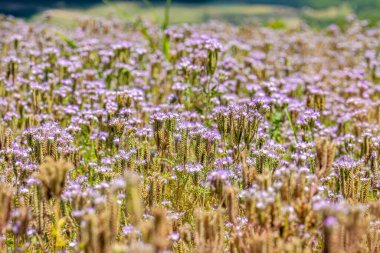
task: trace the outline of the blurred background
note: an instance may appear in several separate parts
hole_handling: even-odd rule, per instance
[[[212,20],[220,20],[237,24],[258,21],[273,28],[279,28],[295,26],[303,22],[316,27],[323,27],[332,23],[343,24],[348,16],[354,14],[363,19],[367,19],[373,26],[380,20],[380,0],[254,0],[232,0],[228,1],[218,0],[172,0],[171,7],[170,23],[197,23]],[[0,0],[0,13],[26,19],[30,21],[43,21],[49,15],[50,21],[65,26],[73,25],[75,20],[85,15],[92,16],[108,16],[113,15],[119,18],[128,18],[135,15],[143,16],[159,22],[164,18],[165,0],[145,0],[125,1],[103,0]]]

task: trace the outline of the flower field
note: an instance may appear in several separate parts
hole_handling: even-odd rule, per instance
[[[276,30],[256,25],[233,25],[216,22],[163,26],[141,19],[122,21],[110,18],[83,18],[74,29],[61,30],[47,23],[28,23],[14,18],[2,18],[0,25],[0,252],[161,253],[165,252],[230,253],[314,253],[380,253],[380,26],[371,27],[364,21],[349,19],[344,27],[332,25],[322,30],[315,30],[306,26]]]

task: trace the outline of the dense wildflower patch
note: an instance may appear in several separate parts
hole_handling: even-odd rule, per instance
[[[29,24],[9,18],[0,21],[0,252],[197,252],[201,253],[234,252],[380,252],[380,184],[379,173],[380,151],[380,29],[352,19],[344,29],[333,25],[320,32],[304,27],[291,30],[273,30],[257,26],[235,26],[213,22],[205,24],[169,26],[166,30],[142,20],[131,23],[116,20],[83,19],[74,30],[60,31],[46,24]]]

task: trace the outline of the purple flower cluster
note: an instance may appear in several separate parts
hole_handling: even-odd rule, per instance
[[[59,32],[49,24],[29,24],[9,17],[0,21],[0,198],[0,252],[7,251],[143,252],[220,252],[225,250],[239,252],[281,252],[285,249],[300,252],[313,252],[323,248],[325,252],[379,252],[379,241],[380,155],[380,29],[354,19],[342,28],[335,26],[319,31],[305,27],[295,30],[274,30],[257,26],[236,26],[215,22],[195,25],[174,25],[163,31],[158,25],[139,19],[128,22],[98,19],[83,19],[75,29]]]

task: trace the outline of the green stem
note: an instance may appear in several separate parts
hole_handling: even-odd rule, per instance
[[[165,12],[164,21],[162,27],[163,30],[166,30],[169,25],[170,19],[170,14],[171,0],[166,0]]]
[[[298,139],[296,130],[292,122],[292,121],[289,111],[288,112],[287,108],[285,108],[285,112],[289,121],[291,128],[293,132],[294,136],[296,140],[297,143],[298,141]]]

